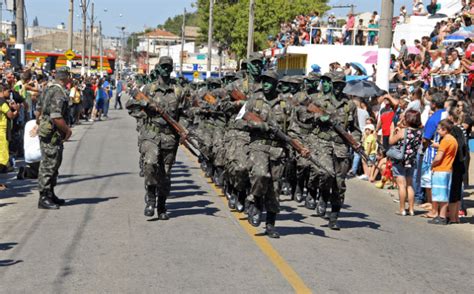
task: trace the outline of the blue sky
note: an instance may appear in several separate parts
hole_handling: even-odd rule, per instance
[[[169,17],[181,13],[185,7],[189,10],[192,10],[191,4],[196,1],[192,0],[96,0],[95,5],[98,19],[102,21],[104,34],[118,36],[118,26],[125,26],[127,31],[142,31],[146,26],[151,27],[164,22]],[[67,24],[69,0],[25,0],[28,22],[30,25],[36,15],[41,26],[55,26],[63,22]],[[353,4],[357,5],[355,12],[361,12],[377,10],[380,11],[381,4],[381,0],[331,0],[330,5]],[[79,6],[80,0],[75,0],[75,30],[78,30],[81,25],[80,13]],[[410,6],[412,0],[396,0],[395,15],[397,15],[400,6],[405,5]],[[345,15],[350,10],[346,9],[333,10],[338,15]],[[11,13],[3,10],[3,15],[4,19],[11,19]],[[107,12],[103,11],[107,8]]]

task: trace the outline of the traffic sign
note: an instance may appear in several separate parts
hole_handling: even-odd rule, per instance
[[[76,56],[76,55],[72,50],[68,50],[65,52],[65,56],[67,60],[71,60],[75,58]]]
[[[197,71],[196,70],[193,74],[193,76],[195,79],[199,78],[199,72]]]

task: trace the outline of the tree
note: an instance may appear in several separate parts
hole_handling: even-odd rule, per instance
[[[182,22],[183,14],[180,14],[166,20],[164,24],[161,24],[157,26],[157,28],[165,30],[172,33],[176,35],[180,35],[181,33]],[[191,13],[186,13],[186,26],[197,26],[198,24],[198,16],[197,12],[193,12]]]
[[[38,27],[39,26],[39,22],[37,17],[35,17],[32,24],[33,27]]]
[[[313,11],[317,11],[322,14],[330,8],[327,6],[328,0],[256,0],[254,31],[254,50],[256,51],[264,49],[268,46],[267,41],[269,34],[274,36],[279,33],[281,23],[285,21],[289,21],[299,14],[308,14]],[[249,0],[243,0],[239,1],[231,0],[220,0],[215,2],[214,9],[214,33],[213,38],[216,43],[224,44],[228,48],[240,58],[244,57],[246,53],[248,29],[248,18]],[[202,40],[207,39],[209,12],[209,0],[197,0],[197,13],[199,17],[199,24]]]

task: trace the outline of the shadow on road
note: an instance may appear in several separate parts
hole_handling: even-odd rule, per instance
[[[15,260],[8,259],[4,260],[0,260],[0,267],[12,266],[13,265],[23,262],[23,260]]]
[[[23,260],[18,260],[6,259],[4,260],[0,260],[0,267],[10,266],[23,262]],[[14,242],[9,242],[7,243],[0,243],[0,251],[6,251],[12,249],[16,245],[18,245],[18,243]]]
[[[101,198],[97,197],[95,198],[77,198],[69,200],[68,199],[66,203],[64,206],[84,205],[94,204],[98,204],[104,202],[114,199],[116,199],[119,197],[109,197]]]

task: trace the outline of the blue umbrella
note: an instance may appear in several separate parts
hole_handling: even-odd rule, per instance
[[[350,65],[355,69],[361,72],[362,73],[364,74],[362,75],[367,75],[367,71],[363,65],[357,62],[351,62]]]

